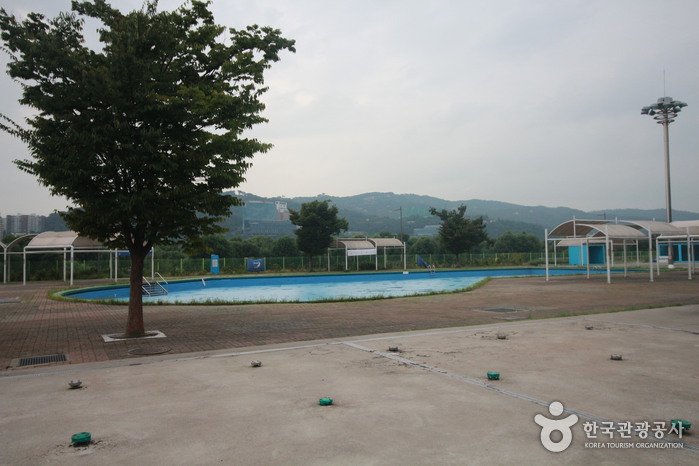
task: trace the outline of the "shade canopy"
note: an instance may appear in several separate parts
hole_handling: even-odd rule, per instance
[[[77,249],[92,249],[105,248],[101,242],[81,236],[77,233],[73,231],[60,231],[62,232],[47,231],[37,235],[30,241],[26,247],[28,249],[76,248]]]
[[[624,245],[624,271],[626,275],[626,246],[629,242],[636,245],[638,251],[639,240],[648,240],[648,250],[650,281],[653,281],[653,257],[652,253],[653,239],[657,242],[661,241],[670,242],[674,239],[686,240],[687,247],[699,241],[699,220],[668,223],[664,222],[640,220],[598,220],[573,219],[559,225],[546,234],[545,242],[546,248],[546,267],[548,280],[549,259],[548,254],[548,243],[553,242],[555,247],[583,247],[598,244],[604,244],[608,246],[605,253],[607,268],[607,281],[611,282],[610,262],[612,258],[611,250],[618,244]],[[660,260],[658,247],[656,247],[656,265],[659,273]],[[693,264],[690,262],[688,269],[691,278]],[[589,259],[587,265],[589,279]],[[689,247],[691,257],[691,247]]]

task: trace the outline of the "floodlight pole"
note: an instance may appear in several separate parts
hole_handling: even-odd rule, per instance
[[[666,213],[667,223],[672,223],[671,194],[670,173],[669,150],[669,124],[675,120],[682,108],[688,105],[683,102],[674,100],[670,97],[662,97],[657,100],[657,103],[652,105],[643,107],[641,113],[652,116],[657,122],[663,126],[664,140],[665,181],[666,193]]]
[[[674,100],[670,97],[662,97],[657,99],[657,103],[642,108],[641,114],[649,115],[653,117],[657,122],[663,126],[664,142],[665,187],[666,193],[666,219],[667,223],[672,223],[671,191],[669,150],[669,124],[675,120],[682,108],[688,105],[683,102]],[[673,265],[672,244],[668,243],[668,264]]]
[[[671,193],[670,163],[669,154],[669,121],[665,118],[661,123],[663,127],[664,143],[664,153],[665,175],[666,173],[665,182],[666,208],[666,220],[668,224],[672,222]]]

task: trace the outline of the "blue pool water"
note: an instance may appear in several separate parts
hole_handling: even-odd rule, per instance
[[[199,303],[210,301],[241,302],[267,302],[271,301],[286,302],[309,302],[325,300],[339,300],[351,298],[394,297],[461,290],[490,277],[545,276],[545,269],[524,269],[504,269],[484,270],[391,273],[343,274],[230,278],[176,281],[164,286],[168,291],[168,295],[154,296],[144,296],[144,302]],[[63,296],[82,299],[128,301],[129,286],[108,287],[66,291]],[[548,271],[552,275],[578,274],[582,271],[557,269]]]

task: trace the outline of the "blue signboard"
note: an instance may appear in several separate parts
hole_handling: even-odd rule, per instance
[[[219,256],[217,255],[212,254],[211,257],[211,274],[214,275],[219,274],[220,269],[219,264]]]
[[[263,259],[247,259],[247,265],[246,270],[249,272],[261,272],[265,270],[265,260]]]

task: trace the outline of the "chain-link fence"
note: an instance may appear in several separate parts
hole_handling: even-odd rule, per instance
[[[543,266],[545,262],[545,253],[468,253],[457,256],[451,254],[424,254],[420,255],[424,262],[438,269],[513,266]],[[316,272],[325,272],[385,270],[403,270],[403,256],[399,253],[393,252],[385,255],[346,257],[342,254],[333,254],[312,257],[312,270]],[[150,257],[146,259],[144,273],[145,277],[150,277],[152,271],[166,277],[179,277],[209,275],[211,270],[211,258],[160,258],[156,256],[153,262]],[[33,255],[27,257],[27,280],[61,280],[70,275],[70,261],[64,262],[61,255]],[[112,254],[98,254],[95,258],[74,260],[73,279],[113,278],[115,269]],[[261,257],[256,259],[265,259],[265,272],[308,272],[311,268],[308,256],[294,256],[290,257]],[[229,275],[250,273],[246,270],[247,258],[229,258],[221,257],[219,261],[220,275]],[[23,281],[23,258],[20,254],[8,256],[8,281]],[[118,258],[117,278],[128,278],[130,270],[130,261],[126,258]],[[568,265],[567,250],[557,251],[555,260],[551,252],[549,258],[550,265]],[[407,269],[417,269],[418,255],[410,253],[406,258]],[[648,263],[648,251],[639,253],[639,261],[642,267]],[[623,262],[623,253],[615,251],[614,264],[620,266]],[[634,254],[633,262],[637,262]]]

